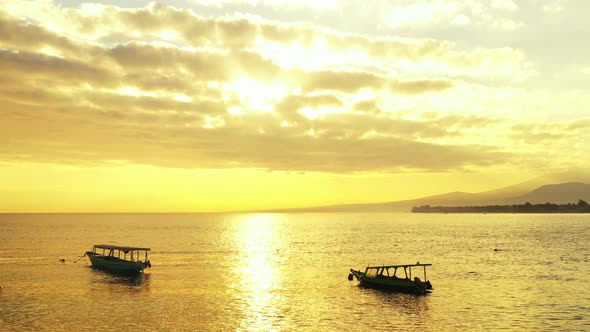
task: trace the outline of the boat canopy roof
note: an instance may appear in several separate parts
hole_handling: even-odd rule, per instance
[[[111,249],[125,251],[141,250],[145,251],[149,251],[152,249],[148,248],[136,247],[123,246],[111,245],[100,244],[98,245],[94,245],[94,248],[104,249],[111,250]]]
[[[390,265],[372,266],[368,266],[367,269],[386,268],[402,268],[413,267],[432,266],[432,264],[425,264],[417,263],[415,264],[410,264],[394,265]]]

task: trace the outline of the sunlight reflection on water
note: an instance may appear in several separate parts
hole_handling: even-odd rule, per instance
[[[275,252],[281,249],[280,239],[277,235],[277,222],[273,219],[273,215],[248,215],[238,222],[239,230],[235,232],[235,240],[239,251],[236,260],[236,271],[239,274],[234,277],[238,285],[234,287],[238,292],[242,306],[239,310],[243,316],[240,325],[240,330],[251,331],[255,330],[270,331],[277,327],[274,320],[278,315],[276,301],[280,300],[280,295],[275,291],[280,288],[280,280],[281,270],[277,262]]]

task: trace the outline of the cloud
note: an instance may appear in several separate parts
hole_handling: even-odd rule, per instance
[[[375,99],[366,99],[354,103],[352,106],[352,110],[361,112],[366,113],[379,113],[380,111],[378,101]]]
[[[417,80],[398,81],[391,84],[391,89],[393,93],[407,94],[411,95],[416,94],[431,92],[440,92],[451,88],[455,85],[452,81],[443,79],[421,79]]]
[[[505,30],[516,30],[524,26],[524,23],[505,18],[501,18],[494,21],[491,26],[498,29]]]
[[[390,130],[397,135],[407,137],[416,131],[403,122],[373,121],[371,127],[366,123],[367,117],[359,116],[355,119],[336,116],[316,125],[318,135],[309,135],[297,128],[279,128],[271,117],[260,117],[246,127],[230,121],[228,126],[212,130],[197,126],[186,127],[184,123],[198,120],[198,114],[173,112],[164,114],[130,113],[124,107],[118,112],[80,110],[73,113],[60,108],[39,113],[37,108],[3,102],[2,115],[6,129],[0,135],[3,141],[12,143],[1,146],[0,153],[1,157],[19,160],[66,163],[78,165],[101,164],[113,159],[169,167],[203,168],[214,167],[240,167],[283,170],[339,172],[367,171],[372,170],[388,171],[404,168],[437,170],[461,167],[467,164],[484,165],[507,155],[481,146],[449,146],[420,142],[393,137],[377,137],[360,139],[357,135],[338,137],[332,135],[331,130],[349,131],[375,129],[381,131]],[[255,123],[259,126],[255,131],[251,126]],[[433,131],[427,125],[422,129]],[[17,110],[10,113],[6,109]]]
[[[286,97],[277,104],[275,108],[282,113],[293,113],[299,110],[304,107],[310,107],[315,108],[325,106],[341,107],[343,102],[334,95],[324,94],[320,95],[290,95]]]
[[[499,9],[508,11],[512,12],[516,11],[520,8],[519,7],[514,1],[510,0],[492,0],[491,3],[491,7],[495,9]]]
[[[310,0],[296,0],[298,1],[290,0],[191,0],[193,3],[204,6],[211,6],[220,8],[227,5],[247,5],[253,7],[269,7],[275,9],[287,10],[296,8],[315,9],[315,10],[322,9],[333,9],[337,8],[339,1],[337,0],[326,0],[322,1]]]
[[[54,33],[41,26],[35,25],[19,19],[13,18],[4,13],[0,9],[0,46],[15,46],[22,50],[28,50],[26,51],[49,49],[57,50],[64,55],[79,55],[80,53],[76,44],[72,39],[66,36]]]
[[[442,0],[428,1],[416,0],[392,5],[389,15],[384,18],[383,25],[392,29],[401,29],[405,28],[420,29],[434,28],[446,26],[474,26],[480,28],[498,30],[513,30],[524,26],[524,23],[515,20],[511,17],[505,16],[513,14],[519,10],[519,6],[511,0],[492,0],[489,4],[485,2],[471,1]]]
[[[472,23],[470,18],[469,17],[469,16],[462,14],[460,14],[456,16],[455,17],[451,22],[452,25],[469,25]]]
[[[0,116],[2,120],[0,134],[0,160],[96,165],[114,160],[169,167],[202,168],[242,167],[275,170],[337,172],[390,171],[413,169],[437,171],[510,162],[514,156],[500,144],[484,139],[494,136],[495,120],[489,116],[457,113],[465,107],[460,96],[473,95],[470,80],[493,79],[506,83],[530,75],[530,62],[521,51],[509,48],[491,49],[461,49],[449,41],[392,37],[372,37],[334,31],[306,24],[285,24],[242,15],[208,19],[191,11],[155,3],[139,9],[126,9],[111,5],[86,4],[66,9],[43,1],[37,4],[17,1],[2,4],[0,11]],[[467,139],[476,134],[483,136],[479,143],[466,144]],[[477,93],[484,95],[491,90],[484,86]],[[435,112],[429,117],[420,116],[429,111]]]
[[[50,6],[35,6],[25,2],[13,2],[9,8],[13,16],[30,17],[29,24],[36,20],[41,20],[58,32],[64,32],[80,40],[119,45],[121,40],[142,43],[164,42],[178,47],[212,49],[223,52],[232,49],[255,49],[261,55],[279,66],[307,70],[316,70],[320,67],[337,66],[362,68],[377,65],[390,71],[400,71],[410,63],[417,74],[432,75],[447,73],[454,75],[470,75],[474,66],[483,65],[479,70],[491,76],[497,76],[497,67],[511,64],[512,74],[501,76],[507,78],[530,75],[530,64],[514,49],[511,54],[502,49],[481,49],[476,52],[458,51],[453,43],[428,39],[377,38],[337,32],[304,24],[283,24],[250,16],[238,15],[206,19],[190,10],[179,9],[161,4],[153,3],[144,8],[125,9],[110,5],[84,5],[74,8],[62,9]],[[508,27],[511,22],[506,19],[495,24]],[[430,65],[432,61],[437,63],[436,70]],[[458,57],[463,58],[462,62],[457,61]],[[172,34],[176,38],[166,38]]]
[[[385,22],[388,26],[392,27],[415,26],[431,24],[434,21],[443,20],[450,16],[454,16],[459,9],[456,4],[439,1],[431,2],[422,2],[418,1],[401,7],[396,7],[391,10],[391,14],[387,17]]]
[[[574,138],[580,138],[583,142],[585,134],[590,127],[590,118],[582,118],[574,121],[568,121],[548,123],[524,123],[513,125],[511,128],[513,138],[523,141],[529,144],[536,145],[561,144],[565,141],[570,141]]]
[[[325,71],[315,72],[302,74],[304,81],[302,85],[305,91],[316,90],[337,90],[350,93],[355,92],[362,88],[368,88],[379,89],[384,84],[385,80],[377,75],[371,73],[363,72]]]
[[[544,4],[542,8],[544,12],[554,14],[558,14],[562,12],[563,12],[564,9],[562,1],[554,1]]]
[[[0,69],[5,75],[16,76],[28,72],[26,76],[29,79],[41,78],[49,76],[53,77],[57,80],[70,80],[74,79],[89,82],[97,82],[107,80],[110,78],[108,74],[85,63],[67,60],[59,57],[42,54],[17,51],[0,50]]]
[[[567,129],[572,130],[580,130],[590,129],[590,118],[583,118],[581,119],[580,119],[573,121],[567,125]]]

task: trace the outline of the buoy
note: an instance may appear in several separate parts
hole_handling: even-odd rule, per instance
[[[349,273],[348,278],[349,281],[352,281],[353,279],[353,274],[351,273]]]

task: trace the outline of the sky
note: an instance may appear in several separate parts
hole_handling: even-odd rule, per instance
[[[0,0],[0,212],[212,212],[394,201],[455,191],[478,192],[518,183],[553,172],[590,167],[590,24],[587,19],[590,2],[583,0],[444,0],[422,1],[268,0],[100,1],[96,2]]]

